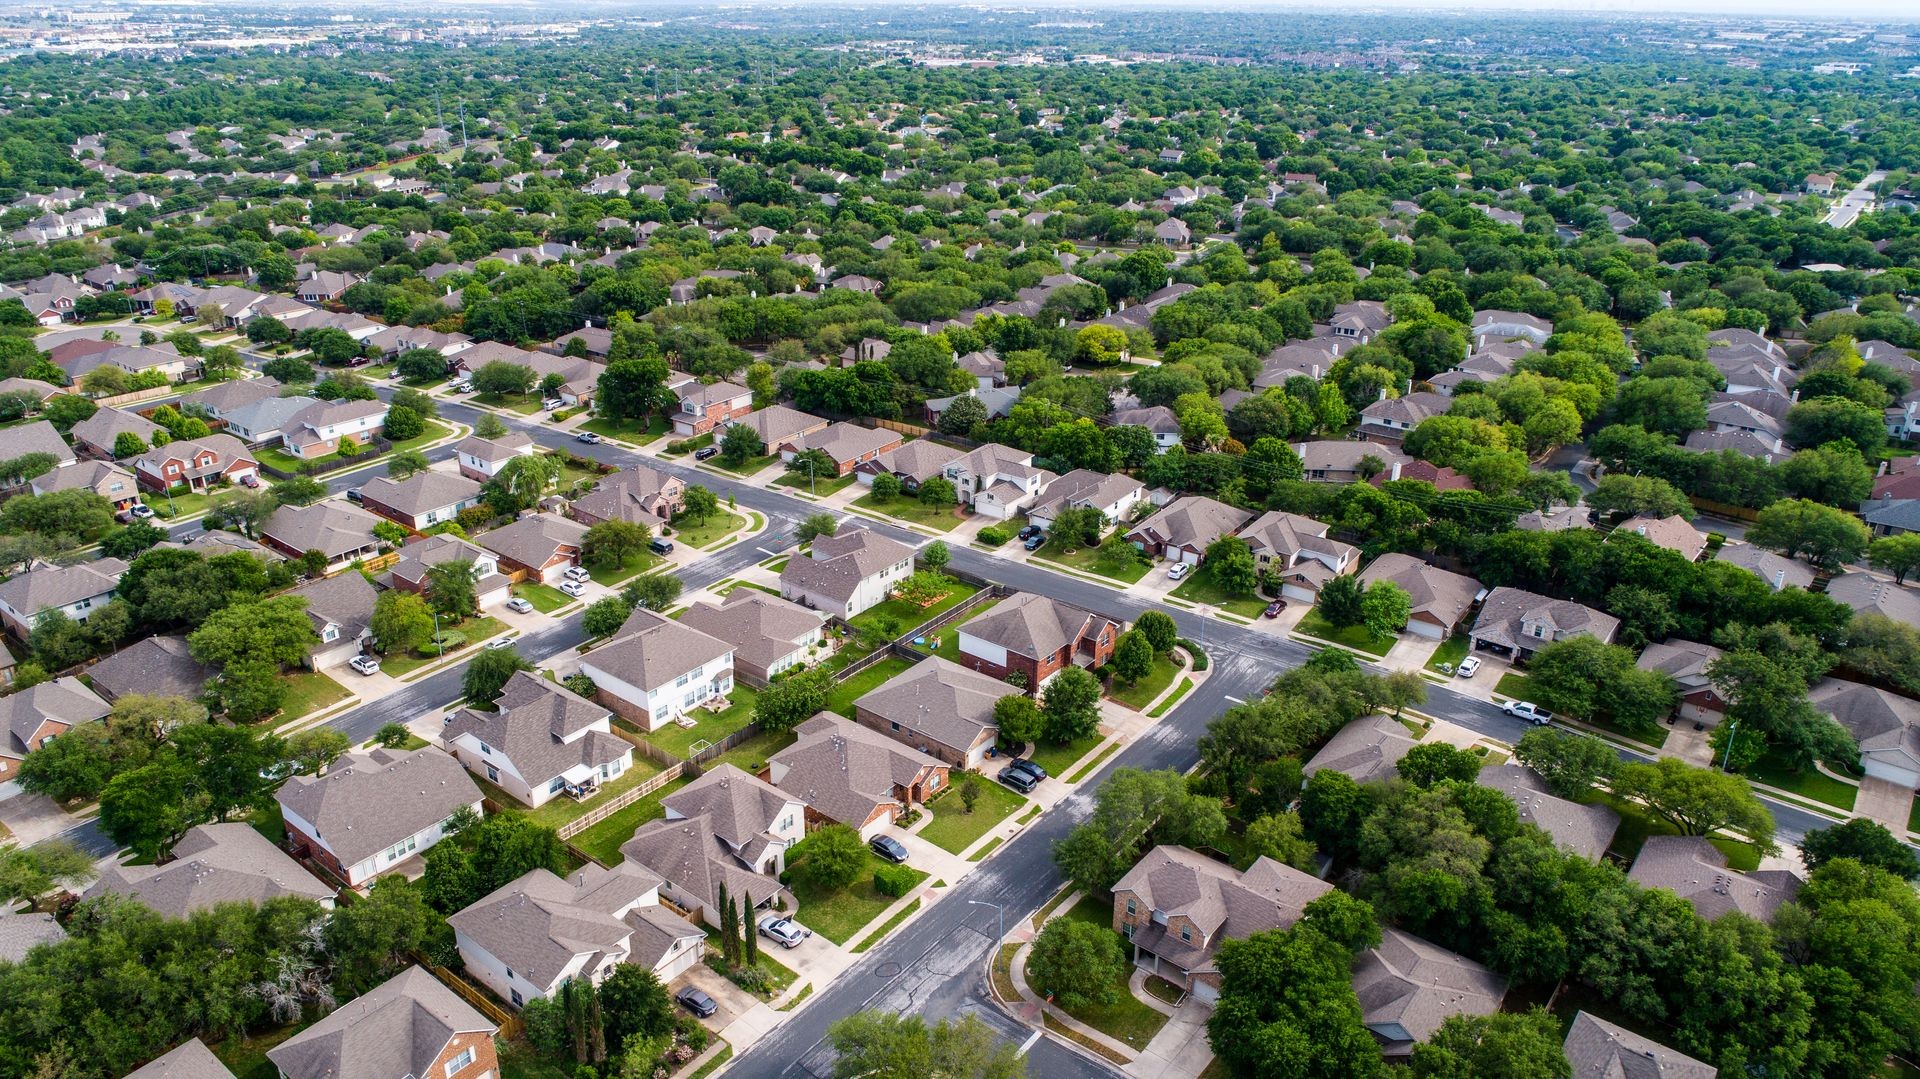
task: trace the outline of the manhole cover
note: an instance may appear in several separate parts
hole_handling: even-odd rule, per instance
[[[876,976],[885,981],[899,976],[904,970],[900,963],[888,961],[878,965],[875,972]]]

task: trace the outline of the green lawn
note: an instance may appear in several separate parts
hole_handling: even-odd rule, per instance
[[[1441,643],[1427,662],[1427,668],[1441,674],[1440,664],[1447,664],[1457,668],[1459,662],[1467,656],[1472,648],[1470,638],[1462,634],[1456,634]]]
[[[668,421],[661,417],[654,417],[644,425],[635,420],[623,420],[617,421],[598,416],[578,425],[576,431],[587,431],[634,445],[645,445],[665,435],[670,428]]]
[[[730,703],[726,710],[717,714],[704,710],[688,713],[696,721],[693,727],[687,729],[672,723],[645,736],[649,742],[678,757],[685,758],[691,755],[695,743],[701,741],[715,742],[745,726],[752,720],[757,693],[751,688],[737,681],[728,696]]]
[[[1136,711],[1143,710],[1170,685],[1183,668],[1175,659],[1167,655],[1156,655],[1151,672],[1129,686],[1117,677],[1113,680],[1109,696],[1116,701]]]
[[[268,1052],[306,1027],[308,1023],[303,1021],[276,1028],[252,1036],[236,1035],[210,1045],[209,1048],[237,1079],[279,1079],[279,1071],[266,1056]]]
[[[1173,692],[1152,708],[1149,714],[1150,718],[1160,718],[1173,708],[1177,706],[1187,693],[1192,689],[1194,684],[1191,678],[1182,677],[1178,685]]]
[[[496,1042],[502,1049],[498,1055],[501,1079],[571,1079],[575,1073],[568,1066],[570,1061],[549,1060],[541,1055],[523,1038],[509,1042]],[[279,1079],[276,1073],[268,1079]]]
[[[1000,601],[996,599],[992,599],[971,609],[964,619],[950,623],[934,635],[936,647],[931,650],[934,654],[955,663],[961,663],[961,655],[958,628],[990,611]]]
[[[276,448],[264,448],[253,452],[259,462],[289,472],[299,472],[303,467],[323,463],[331,463],[342,459],[338,454],[326,455],[304,461]],[[452,435],[454,428],[442,421],[430,419],[425,421],[422,434],[410,439],[392,441],[392,452],[418,449]],[[360,466],[385,459],[386,454],[370,452],[363,447],[360,452],[347,458]]]
[[[528,394],[506,394],[480,393],[471,398],[472,403],[495,408],[503,408],[524,415],[530,415],[540,411],[542,399],[537,392]]]
[[[1853,810],[1859,788],[1834,779],[1814,768],[1800,769],[1790,764],[1776,751],[1770,751],[1745,770],[1746,775],[1755,781],[1795,793],[1807,798],[1848,810]]]
[[[1908,829],[1911,832],[1920,832],[1920,796],[1917,795],[1909,814]]]
[[[663,799],[689,784],[691,780],[683,777],[673,781],[574,836],[571,842],[603,863],[613,865],[625,860],[619,849],[643,823],[665,816],[662,806]]]
[[[511,795],[480,776],[473,777],[485,794],[504,807],[514,809],[543,826],[556,827],[576,819],[616,795],[638,785],[661,771],[661,767],[651,759],[636,753],[629,768],[619,776],[602,784],[600,792],[580,803],[563,795],[556,795],[538,808],[528,809]]]
[[[490,616],[479,616],[454,624],[443,624],[443,629],[463,635],[467,639],[464,644],[447,650],[445,655],[457,655],[506,630],[506,624]],[[395,677],[401,677],[421,668],[438,662],[443,657],[435,652],[434,644],[429,643],[423,651],[406,655],[388,655],[381,658],[382,672]]]
[[[770,988],[766,996],[767,1000],[777,996],[797,980],[798,975],[771,955],[766,938],[760,938],[761,949],[757,952],[755,965],[767,975]],[[714,961],[718,961],[723,951],[719,930],[710,926],[703,926],[707,936],[708,954]]]
[[[1116,572],[1111,572],[1099,565],[1098,548],[1080,548],[1062,553],[1049,546],[1034,552],[1032,559],[1055,563],[1075,570],[1127,584],[1133,584],[1142,579],[1152,567],[1151,563],[1142,559],[1134,562],[1125,568]]]
[[[454,428],[446,422],[434,419],[427,419],[422,434],[410,439],[392,441],[393,451],[402,451],[418,449],[449,436],[454,433]]]
[[[1061,1009],[1076,1019],[1138,1050],[1144,1048],[1167,1022],[1168,1017],[1133,996],[1127,985],[1133,969],[1130,964],[1117,982],[1118,996],[1114,1003],[1093,1005],[1075,1009]],[[1111,931],[1112,919],[1112,901],[1086,896],[1063,914],[1057,916],[1096,925]],[[1033,986],[1037,991],[1046,992],[1046,986]]]
[[[1608,850],[1630,864],[1648,837],[1679,834],[1677,828],[1652,816],[1641,806],[1603,791],[1592,790],[1580,800],[1590,804],[1604,804],[1620,814],[1621,823]],[[1710,841],[1728,856],[1730,869],[1748,873],[1758,867],[1761,852],[1751,844],[1722,837],[1712,837]]]
[[[850,678],[835,685],[828,695],[828,709],[850,719],[854,717],[854,702],[860,697],[909,669],[912,665],[905,659],[895,655],[881,660]]]
[[[779,461],[778,454],[750,457],[737,464],[726,462],[724,454],[714,458],[707,463],[724,471],[740,476],[750,476]]]
[[[675,523],[672,527],[673,534],[669,538],[677,544],[699,549],[705,549],[723,538],[744,528],[748,522],[744,516],[723,507],[719,511],[702,520],[686,524]]]
[[[614,567],[599,563],[586,565],[593,582],[611,587],[620,585],[630,579],[656,567],[663,561],[662,557],[644,549],[629,554],[620,566]]]
[[[524,581],[511,586],[510,590],[511,596],[526,599],[539,613],[548,614],[577,601],[551,586],[532,581]]]
[[[898,898],[881,894],[874,886],[873,872],[886,864],[868,850],[865,854],[866,861],[854,883],[843,889],[821,890],[800,882],[797,874],[789,886],[798,903],[797,918],[807,927],[836,944],[844,945],[895,902]],[[915,869],[916,887],[928,877],[927,873]]]
[[[1375,638],[1364,624],[1340,628],[1332,626],[1316,608],[1307,612],[1298,624],[1297,630],[1302,634],[1339,644],[1377,656],[1382,656],[1396,643],[1396,638]]]
[[[287,686],[280,718],[284,720],[302,717],[346,699],[352,695],[350,690],[324,673],[297,669],[282,675],[281,679]]]
[[[1044,741],[1037,743],[1032,759],[1054,777],[1064,777],[1073,766],[1102,741],[1102,736],[1096,733],[1062,745]]]
[[[758,775],[765,766],[768,758],[798,740],[798,736],[790,731],[764,731],[753,736],[704,765],[709,769],[721,763],[731,764],[750,774]]]
[[[857,481],[853,474],[833,478],[819,476],[812,482],[805,472],[794,473],[790,472],[774,481],[775,485],[791,488],[803,494],[811,494],[819,498],[825,498],[846,488]]]
[[[907,918],[920,908],[923,900],[916,898],[891,916],[884,924],[853,947],[852,952],[863,953],[878,943]]]
[[[852,624],[864,630],[877,630],[890,635],[907,632],[970,598],[980,588],[950,577],[948,589],[939,599],[923,608],[901,599],[890,599],[878,604],[850,620]],[[889,624],[895,628],[888,631]]]
[[[1215,582],[1209,569],[1204,565],[1189,573],[1187,578],[1170,595],[1196,604],[1205,604],[1249,618],[1261,616],[1267,603],[1250,595],[1230,592]]]
[[[899,520],[947,532],[963,522],[956,505],[928,505],[906,496],[895,497],[884,502],[876,501],[875,496],[869,493],[855,500],[850,506]]]
[[[1496,684],[1495,692],[1502,695],[1519,700],[1527,700],[1529,677],[1516,671],[1510,671],[1502,676]]]
[[[973,812],[968,813],[959,789],[965,778],[954,780],[952,788],[927,806],[933,818],[918,834],[928,841],[954,854],[962,853],[988,831],[1024,805],[1027,799],[1003,785],[984,776],[974,777],[979,789]]]
[[[186,517],[206,511],[213,504],[210,494],[195,492],[172,496],[147,492],[142,494],[142,501],[151,507],[159,517],[170,519]]]

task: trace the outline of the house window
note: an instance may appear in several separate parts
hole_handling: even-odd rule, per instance
[[[517,989],[510,989],[510,998],[512,1003],[515,1007],[519,1007],[523,1006],[525,1002],[520,993]],[[512,973],[509,969],[507,977],[512,978]]]
[[[476,1055],[473,1049],[469,1047],[456,1056],[445,1065],[445,1074],[449,1079],[473,1063]]]
[[[491,755],[491,746],[484,742],[480,742],[480,746],[481,752],[485,755]]]
[[[385,852],[385,857],[389,862],[396,861],[413,852],[417,847],[416,837],[410,836]]]
[[[549,782],[549,794],[559,793],[565,786],[565,778],[557,776]]]
[[[901,729],[899,723],[896,721],[890,721],[889,726],[891,731],[897,732]]]
[[[491,764],[487,764],[486,769],[487,781],[497,783],[499,779],[499,773],[497,768]]]
[[[1187,925],[1182,925],[1180,932],[1180,936],[1183,942],[1191,942],[1192,938],[1191,927]]]
[[[1135,926],[1131,923],[1124,923],[1122,928],[1123,936],[1130,941],[1134,933]]]
[[[323,642],[334,642],[338,637],[338,627],[330,624],[324,629],[322,636]]]
[[[1136,915],[1137,911],[1137,902],[1135,898],[1129,897],[1126,903],[1126,912],[1129,917]]]

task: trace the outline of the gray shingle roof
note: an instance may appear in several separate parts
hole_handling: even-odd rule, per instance
[[[878,469],[912,478],[917,483],[939,475],[947,465],[964,456],[962,450],[926,439],[918,439],[882,453],[871,463]]]
[[[108,705],[75,677],[66,676],[0,697],[0,731],[4,731],[6,742],[1,748],[16,757],[37,748],[29,742],[44,722],[51,720],[74,726],[103,718],[111,710]]]
[[[1243,873],[1183,846],[1161,845],[1150,850],[1113,887],[1113,893],[1133,892],[1151,912],[1187,918],[1204,934],[1204,941],[1184,941],[1158,924],[1135,932],[1135,943],[1191,972],[1207,962],[1224,939],[1241,939],[1258,932],[1289,927],[1300,919],[1308,903],[1334,889],[1329,883],[1265,857],[1259,857]]]
[[[67,935],[51,913],[16,913],[9,911],[0,911],[0,962],[20,963],[32,948],[40,944],[64,940]]]
[[[913,548],[863,527],[843,525],[838,535],[814,539],[810,557],[792,557],[781,573],[782,587],[833,597],[843,601],[851,597],[863,579],[877,575],[889,567],[913,557]]]
[[[198,699],[212,672],[190,656],[185,638],[180,636],[146,637],[99,661],[89,673],[96,690],[111,698],[140,694]]]
[[[0,584],[0,601],[26,616],[112,592],[128,564],[118,559],[109,557],[64,567],[40,562]]]
[[[377,544],[372,528],[382,519],[356,507],[323,501],[309,506],[283,506],[271,515],[261,529],[261,535],[272,539],[292,551],[320,550],[331,562],[359,549]]]
[[[1138,481],[1124,475],[1111,475],[1087,469],[1076,469],[1060,476],[1048,484],[1029,512],[1030,517],[1054,517],[1064,508],[1088,506],[1103,508],[1121,502],[1130,492],[1137,498],[1145,498],[1145,487]]]
[[[1838,575],[1828,582],[1826,594],[1858,613],[1876,613],[1910,626],[1920,627],[1920,591],[1895,584],[1891,581],[1863,571],[1854,571]]]
[[[1809,702],[1829,715],[1854,735],[1863,757],[1888,756],[1911,768],[1905,757],[1920,762],[1920,702],[1876,687],[1834,678],[1825,678],[1810,689]]]
[[[87,898],[108,894],[128,895],[164,916],[176,918],[226,902],[258,903],[281,896],[296,896],[329,901],[335,893],[246,823],[212,823],[190,829],[174,849],[175,859],[163,866],[131,865],[108,867],[86,893]]]
[[[1203,550],[1215,540],[1234,532],[1253,518],[1253,513],[1204,496],[1184,496],[1158,511],[1134,527],[1128,535],[1145,535],[1160,542]]]
[[[925,769],[942,767],[937,759],[835,714],[823,711],[795,728],[798,741],[770,757],[769,772],[779,788],[806,803],[809,808],[833,820],[857,828],[866,822],[880,805],[896,804],[895,787],[908,785]]]
[[[778,898],[791,907],[795,900],[774,878],[751,872],[729,855],[715,834],[710,820],[705,815],[671,820],[657,820],[646,823],[620,849],[623,856],[658,875],[700,906],[717,909],[719,889],[723,884],[729,897],[749,897],[756,906]]]
[[[70,432],[73,438],[111,451],[120,433],[131,433],[150,444],[153,434],[161,428],[140,415],[110,407],[101,407],[91,416],[74,425]]]
[[[732,650],[732,644],[643,608],[636,608],[613,637],[589,654],[588,663],[644,690],[652,690],[668,683],[695,668],[724,657]]]
[[[527,567],[538,568],[553,558],[565,547],[579,548],[586,531],[586,526],[571,520],[544,513],[536,513],[521,518],[501,528],[482,534],[476,542],[499,555]]]
[[[339,641],[356,640],[369,629],[377,597],[377,591],[361,573],[350,571],[330,577],[307,582],[291,590],[288,594],[304,597],[308,601],[306,610],[318,634],[327,622],[339,626]],[[330,647],[329,642],[321,642],[316,648]]]
[[[1514,764],[1482,768],[1476,780],[1478,784],[1501,791],[1515,802],[1521,822],[1534,824],[1547,832],[1559,845],[1597,862],[1606,851],[1620,823],[1619,815],[1604,805],[1585,805],[1561,798],[1547,791],[1543,781],[1531,768]]]
[[[771,405],[739,419],[735,424],[746,426],[757,432],[770,452],[783,442],[799,436],[802,432],[826,426],[827,421],[804,412],[782,405]]]
[[[899,443],[900,435],[893,431],[865,427],[844,421],[833,424],[824,430],[805,435],[795,440],[795,445],[801,449],[819,449],[837,463],[843,463]]]
[[[996,604],[988,611],[963,624],[959,631],[1031,659],[1051,657],[1064,648],[1074,649],[1080,641],[1095,639],[1105,629],[1118,630],[1120,623],[1048,596],[1031,593],[1020,593]]]
[[[197,1037],[186,1042],[128,1075],[125,1079],[234,1079],[233,1075]]]
[[[1717,1079],[1717,1069],[1626,1029],[1582,1011],[1577,1013],[1564,1041],[1563,1050],[1572,1066],[1572,1079]]]
[[[1451,1015],[1488,1015],[1497,1010],[1507,988],[1505,980],[1478,963],[1399,930],[1386,927],[1381,944],[1358,957],[1353,983],[1362,1009],[1364,1023],[1386,1042],[1385,1051],[1388,1056],[1405,1055],[1414,1041],[1424,1041]]]
[[[467,1033],[493,1034],[497,1027],[422,968],[415,965],[348,1003],[267,1053],[285,1079],[351,1079],[355,1077],[425,1076],[456,1034]]]
[[[1767,549],[1746,543],[1732,543],[1722,546],[1715,556],[1715,560],[1742,567],[1759,576],[1774,588],[1794,587],[1807,588],[1812,584],[1815,576],[1811,568],[1799,560],[1787,558]]]
[[[1408,592],[1412,613],[1425,613],[1443,625],[1452,626],[1464,615],[1481,589],[1480,582],[1468,576],[1443,570],[1406,554],[1388,553],[1375,560],[1358,577],[1365,586],[1380,581],[1390,581]]]
[[[455,453],[469,455],[488,462],[504,462],[521,453],[524,448],[534,445],[531,437],[521,432],[510,432],[494,439],[487,439],[473,434],[463,439],[454,446]]]
[[[993,716],[993,704],[1013,690],[1006,683],[935,656],[920,663],[857,699],[856,707],[898,725],[906,732],[926,737],[963,753],[983,735],[998,731]]]
[[[632,931],[619,915],[657,890],[662,880],[639,865],[623,863],[611,870],[589,864],[565,881],[544,869],[534,869],[446,919],[449,925],[534,985],[549,987],[583,955],[589,957],[583,971],[590,974],[608,955],[623,956]]]
[[[1786,870],[1762,870],[1744,874],[1728,868],[1727,856],[1703,837],[1656,836],[1646,839],[1629,873],[1629,878],[1646,887],[1665,888],[1689,901],[1704,918],[1711,919],[1736,911],[1762,921],[1770,921],[1781,905],[1793,899],[1803,883],[1798,876]]]
[[[72,461],[76,455],[48,420],[41,420],[0,430],[0,460],[9,460],[32,453],[48,453],[58,461]]]
[[[363,496],[399,513],[416,516],[478,498],[482,484],[456,473],[427,470],[419,472],[400,480],[378,477],[367,481],[363,487]]]
[[[771,834],[783,812],[794,799],[790,794],[728,763],[723,763],[706,772],[702,777],[662,800],[670,818],[706,816],[715,836],[749,864],[757,863],[767,846],[776,840]]]
[[[653,508],[663,498],[676,506],[682,500],[685,482],[658,469],[636,464],[613,475],[600,478],[594,490],[574,500],[576,510],[599,520],[622,520],[635,523],[658,523],[660,518]]]
[[[1310,776],[1322,769],[1331,769],[1346,774],[1360,783],[1394,776],[1399,761],[1416,743],[1398,721],[1383,715],[1372,715],[1354,721],[1339,730],[1304,766],[1303,773]]]
[[[342,865],[352,866],[447,818],[459,807],[477,805],[482,795],[462,765],[450,755],[430,747],[404,753],[383,749],[349,754],[337,760],[324,777],[294,776],[276,792],[278,803],[318,829],[317,837],[329,845]]]
[[[1585,633],[1606,641],[1611,639],[1619,624],[1619,619],[1571,601],[1555,599],[1516,588],[1503,586],[1494,589],[1486,598],[1471,631],[1474,637],[1510,647],[1524,641],[1531,647],[1538,648],[1551,641]],[[1547,638],[1535,638],[1521,632],[1522,622],[1541,622],[1551,627]]]
[[[798,642],[817,632],[824,623],[825,617],[788,600],[749,588],[734,589],[720,604],[695,603],[680,617],[680,622],[720,640],[732,643],[737,661],[744,661],[764,670],[796,649]]]
[[[464,708],[449,719],[443,729],[443,739],[449,741],[469,732],[505,757],[533,789],[539,789],[568,770],[583,764],[594,768],[620,760],[633,750],[630,743],[614,735],[589,728],[610,716],[609,710],[531,672],[519,671],[508,681],[493,713]]]

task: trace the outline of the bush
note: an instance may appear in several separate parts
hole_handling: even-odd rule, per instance
[[[691,452],[713,444],[714,438],[713,433],[709,432],[690,439],[670,441],[663,451],[669,454],[679,455]]]
[[[906,866],[896,865],[885,865],[875,870],[874,881],[876,890],[885,895],[898,898],[904,896],[912,889],[916,881],[916,872]]]
[[[1180,638],[1176,641],[1177,646],[1186,650],[1193,660],[1193,671],[1207,671],[1209,664],[1209,660],[1205,652],[1193,642],[1184,638]]]
[[[1009,541],[1011,537],[1009,532],[998,526],[988,526],[981,529],[977,534],[978,541],[989,547],[998,547]]]
[[[467,643],[467,635],[454,631],[443,631],[436,638],[416,651],[421,655],[429,657],[435,657],[462,647]]]
[[[772,979],[768,972],[756,965],[750,966],[732,966],[722,971],[727,978],[741,988],[758,995],[769,994],[773,989]]]

